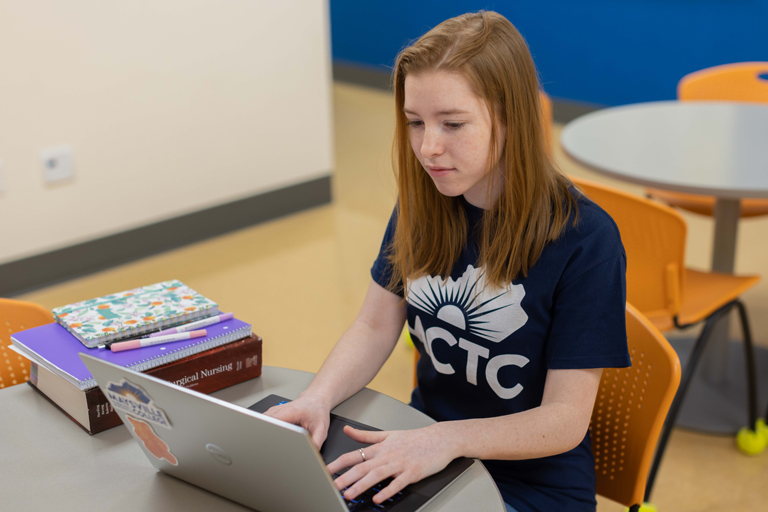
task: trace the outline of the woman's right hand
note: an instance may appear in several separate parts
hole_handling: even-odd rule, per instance
[[[330,411],[331,407],[326,404],[320,399],[314,396],[307,395],[301,396],[295,400],[284,404],[271,407],[265,414],[289,423],[300,426],[308,431],[313,442],[319,451],[327,437],[330,420]]]

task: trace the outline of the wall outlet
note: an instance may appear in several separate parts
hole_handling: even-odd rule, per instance
[[[4,192],[5,188],[3,177],[3,162],[0,158],[0,193]]]
[[[40,152],[41,161],[44,179],[48,183],[56,183],[72,179],[74,174],[73,148],[69,145],[64,144],[44,149]]]

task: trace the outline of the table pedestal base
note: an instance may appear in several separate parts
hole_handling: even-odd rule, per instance
[[[717,383],[708,381],[700,363],[689,387],[676,422],[676,427],[712,434],[735,435],[741,427],[747,426],[748,417],[747,400],[747,383],[745,375],[744,349],[741,341],[731,341],[728,345],[727,366],[724,379]],[[768,349],[755,346],[755,361],[757,372],[758,394],[758,417],[763,417],[768,399]],[[687,338],[676,338],[669,340],[679,357],[684,368],[695,339]]]
[[[711,269],[715,272],[733,274],[735,266],[737,235],[740,216],[740,200],[718,197],[714,211],[715,225]],[[706,349],[699,364],[703,369],[705,379],[711,383],[721,383],[727,381],[728,341],[729,326],[733,315],[729,314],[723,317],[714,327]]]

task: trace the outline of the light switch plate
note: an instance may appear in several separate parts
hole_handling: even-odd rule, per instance
[[[74,178],[74,171],[73,150],[72,146],[65,144],[55,146],[43,149],[40,153],[41,162],[44,179],[48,183],[56,183]]]

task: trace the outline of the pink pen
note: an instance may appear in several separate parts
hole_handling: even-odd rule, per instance
[[[219,323],[234,317],[232,312],[221,314],[175,327],[170,329],[160,331],[149,335],[150,338],[176,333],[189,331]]]
[[[200,337],[207,336],[207,330],[198,330],[194,331],[172,334],[165,336],[161,336],[150,338],[139,339],[116,343],[111,344],[109,348],[114,352],[136,349],[155,345],[165,343],[191,339]]]

